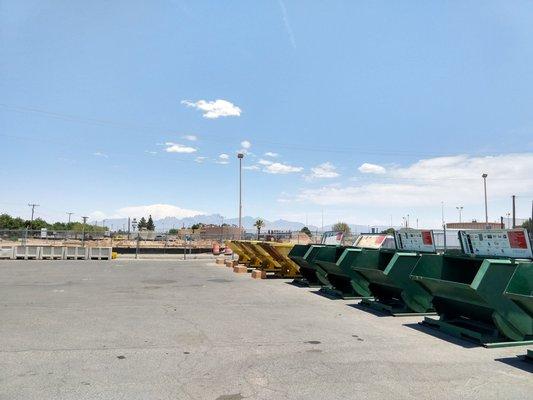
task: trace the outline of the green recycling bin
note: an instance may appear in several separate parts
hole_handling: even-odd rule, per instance
[[[342,233],[334,231],[329,231],[323,233],[321,240],[321,244],[295,245],[287,256],[299,266],[299,271],[302,278],[294,279],[293,283],[299,286],[319,287],[323,284],[319,279],[314,261],[321,248],[336,248],[341,244],[343,237]]]
[[[318,253],[320,248],[325,247],[332,247],[334,246],[316,245],[295,245],[289,254],[289,258],[299,265],[299,271],[302,278],[298,278],[294,279],[293,283],[300,286],[319,287],[322,285],[316,274],[316,269],[313,264],[314,259]]]
[[[436,319],[426,317],[423,324],[464,339],[473,340],[487,347],[500,347],[533,343],[533,320],[530,309],[523,307],[524,299],[511,293],[517,286],[508,286],[517,268],[524,269],[528,275],[533,265],[533,261],[511,257],[517,255],[531,256],[530,244],[519,240],[521,248],[517,248],[516,231],[520,238],[527,238],[527,232],[520,230],[494,230],[492,231],[460,231],[459,235],[464,254],[460,255],[422,255],[412,271],[411,279],[427,291],[432,297],[432,303],[440,318]],[[527,289],[531,295],[531,284]]]
[[[367,283],[359,274],[354,271],[354,267],[363,261],[374,257],[374,252],[378,255],[378,250],[381,246],[394,247],[394,240],[392,236],[383,234],[363,234],[358,237],[353,246],[341,248],[335,252],[331,251],[327,252],[323,250],[316,258],[316,263],[317,275],[324,285],[321,290],[325,295],[347,299],[367,298],[371,296]]]
[[[352,267],[356,275],[354,279],[357,284],[368,289],[373,298],[364,298],[360,304],[396,316],[422,315],[435,314],[431,303],[432,297],[422,287],[411,280],[410,276],[413,269],[423,253],[436,253],[436,248],[432,230],[422,230],[405,228],[395,232],[395,240],[398,250],[380,249],[377,254],[353,265]],[[365,253],[371,252],[364,249]]]
[[[314,267],[316,276],[323,286],[320,290],[323,293],[329,296],[338,297],[344,299],[353,299],[358,297],[358,293],[356,293],[350,283],[350,277],[346,275],[337,264],[338,261],[347,249],[353,248],[341,246],[335,247],[328,246],[319,249],[314,259]]]
[[[503,295],[510,299],[528,314],[533,320],[533,270],[532,263],[520,263],[517,267],[508,284]]]

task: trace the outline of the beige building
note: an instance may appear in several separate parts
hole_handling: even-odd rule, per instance
[[[446,223],[446,229],[474,229],[478,230],[487,229],[487,225],[489,229],[503,229],[504,225],[500,222],[490,222],[487,224],[484,222],[471,221],[473,222],[462,222]]]

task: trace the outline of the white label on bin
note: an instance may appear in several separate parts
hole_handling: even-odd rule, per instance
[[[371,249],[388,248],[395,248],[394,241],[393,237],[389,235],[383,234],[360,234],[354,243],[354,247]]]
[[[459,235],[462,245],[463,251],[467,254],[482,256],[498,256],[518,258],[532,258],[533,256],[527,231],[524,229],[496,229],[492,230],[481,230],[459,231]]]
[[[426,252],[430,252],[432,253],[436,252],[436,247],[434,239],[432,230],[423,230],[417,229],[403,228],[395,233],[397,247],[402,250]]]
[[[322,234],[322,239],[321,244],[330,245],[340,245],[344,236],[342,232],[330,231],[328,232],[324,232],[323,236]]]

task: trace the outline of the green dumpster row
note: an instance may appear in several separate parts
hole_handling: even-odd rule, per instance
[[[433,307],[439,315],[438,319],[426,317],[423,324],[461,338],[473,340],[487,347],[497,347],[533,343],[532,293],[533,281],[531,273],[533,269],[531,247],[526,230],[490,230],[485,231],[459,231],[459,237],[463,251],[463,255],[423,255],[412,270],[411,279],[416,282],[431,295]]]
[[[402,229],[395,233],[391,246],[381,235],[362,235],[352,246],[329,245],[325,244],[295,247],[289,256],[298,264],[302,275],[310,286],[321,286],[321,292],[345,299],[361,298],[361,305],[397,316],[412,315],[437,315],[437,317],[426,317],[421,324],[461,338],[475,341],[487,347],[533,344],[533,264],[530,241],[525,229],[473,231],[459,231],[461,251],[437,252],[432,230]]]

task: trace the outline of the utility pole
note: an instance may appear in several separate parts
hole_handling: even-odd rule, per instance
[[[462,206],[457,206],[456,209],[458,210],[459,214],[459,223],[463,222],[462,221],[462,211],[464,207]]]
[[[516,226],[516,209],[515,205],[516,195],[512,195],[512,228],[514,229]]]
[[[485,172],[482,176],[484,184],[484,191],[485,209],[485,218],[486,228],[487,230],[489,226],[488,223],[488,213],[487,196],[487,192],[486,179],[488,175]]]
[[[237,158],[238,156],[239,164],[239,239],[242,239],[242,162],[244,157],[244,153],[238,153]]]
[[[447,248],[446,225],[444,217],[444,203],[445,202],[441,201],[441,216],[443,231],[443,242],[445,252]]]
[[[84,247],[85,245],[85,232],[86,222],[88,218],[87,216],[82,216],[83,223],[82,230],[82,243]]]
[[[31,220],[30,225],[31,229],[33,227],[33,223],[34,217],[35,207],[36,207],[40,206],[38,204],[34,204],[32,203],[27,205],[32,208],[31,213]]]
[[[71,212],[67,212],[66,214],[68,215],[68,225],[70,225],[71,221],[71,216],[75,213]]]

